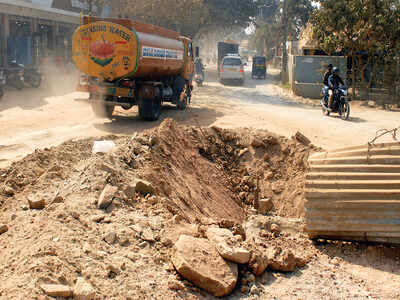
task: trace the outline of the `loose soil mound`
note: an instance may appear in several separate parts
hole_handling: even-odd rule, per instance
[[[1,170],[0,204],[1,208],[0,224],[7,224],[9,230],[0,236],[3,254],[0,258],[0,297],[33,299],[43,295],[39,284],[60,283],[73,287],[78,277],[83,277],[91,283],[99,296],[105,296],[109,299],[120,299],[129,295],[134,299],[171,299],[180,287],[169,261],[170,240],[165,238],[178,219],[185,219],[192,223],[216,223],[228,219],[240,224],[245,219],[248,211],[257,205],[257,199],[272,198],[276,214],[283,216],[296,216],[302,213],[305,161],[311,148],[294,141],[276,136],[266,131],[255,131],[248,129],[229,130],[178,126],[173,120],[166,120],[159,127],[131,137],[106,136],[118,145],[110,154],[91,154],[93,140],[71,141],[49,149],[39,150],[7,168]],[[105,211],[97,208],[96,203],[101,192],[107,184],[118,187],[113,203]],[[135,178],[142,178],[150,182],[156,190],[156,196],[132,194],[130,188]],[[44,199],[47,207],[42,210],[31,210],[28,206],[28,199]]]

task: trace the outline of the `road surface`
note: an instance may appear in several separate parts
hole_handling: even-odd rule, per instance
[[[290,137],[297,131],[301,131],[316,145],[326,149],[366,143],[374,136],[377,130],[384,128],[390,129],[400,125],[398,112],[390,112],[353,105],[349,121],[344,121],[336,116],[324,117],[319,107],[299,102],[293,97],[288,95],[270,79],[264,80],[251,80],[248,72],[244,87],[221,85],[216,79],[216,73],[210,69],[206,74],[206,81],[203,87],[196,88],[190,108],[184,112],[175,110],[171,105],[164,105],[161,119],[156,122],[141,121],[138,117],[136,108],[126,111],[120,108],[115,111],[113,120],[97,119],[88,104],[73,100],[86,95],[74,92],[75,77],[61,75],[46,83],[40,90],[28,89],[21,91],[7,90],[5,96],[0,101],[0,167],[4,167],[38,148],[54,146],[68,140],[89,137],[101,137],[111,134],[126,135],[159,125],[164,118],[171,117],[180,123],[207,126],[214,125],[227,128],[248,127],[267,129],[273,132]]]

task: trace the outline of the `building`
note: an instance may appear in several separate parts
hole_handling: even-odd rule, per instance
[[[78,11],[71,11],[54,8],[52,0],[0,0],[0,66],[7,66],[8,62],[13,60],[26,65],[39,65],[46,57],[56,57],[66,62],[71,60],[71,44],[73,31],[80,23],[80,15]]]

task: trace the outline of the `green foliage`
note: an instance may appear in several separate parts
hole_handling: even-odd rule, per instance
[[[347,54],[353,58],[353,61],[358,63],[358,72],[362,78],[364,85],[368,85],[372,81],[366,82],[364,76],[364,71],[369,65],[374,71],[376,63],[387,65],[386,69],[392,69],[392,65],[396,66],[400,50],[400,2],[397,0],[348,0],[344,1],[330,0],[320,0],[320,8],[314,12],[311,18],[313,26],[313,37],[318,43],[320,47],[328,53],[344,50]],[[363,60],[356,54],[361,52],[366,53],[368,58]],[[395,76],[390,76],[394,83],[396,79]],[[353,67],[353,80],[355,75]]]
[[[260,14],[256,21],[256,31],[252,39],[252,45],[259,51],[264,48],[268,49],[275,46],[286,45],[286,40],[294,40],[298,39],[301,30],[307,23],[313,8],[311,0],[259,0],[257,2]],[[282,65],[282,70],[286,70],[287,64],[287,56],[286,49],[284,46]]]
[[[123,15],[129,17],[144,21],[149,23],[166,27],[176,30],[186,35],[193,37],[202,30],[209,28],[221,27],[225,28],[235,26],[247,26],[251,21],[256,12],[256,8],[253,0],[145,0],[121,0]]]

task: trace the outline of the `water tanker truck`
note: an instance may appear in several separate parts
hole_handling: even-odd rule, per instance
[[[162,103],[167,102],[173,103],[179,109],[184,110],[191,99],[192,79],[194,70],[192,42],[189,38],[181,36],[178,32],[128,19],[122,19],[100,18],[84,16],[82,25],[73,33],[73,60],[75,65],[80,72],[80,80],[78,86],[78,91],[87,92],[94,112],[97,116],[111,118],[115,105],[127,110],[138,104],[139,117],[149,120],[158,120]]]

